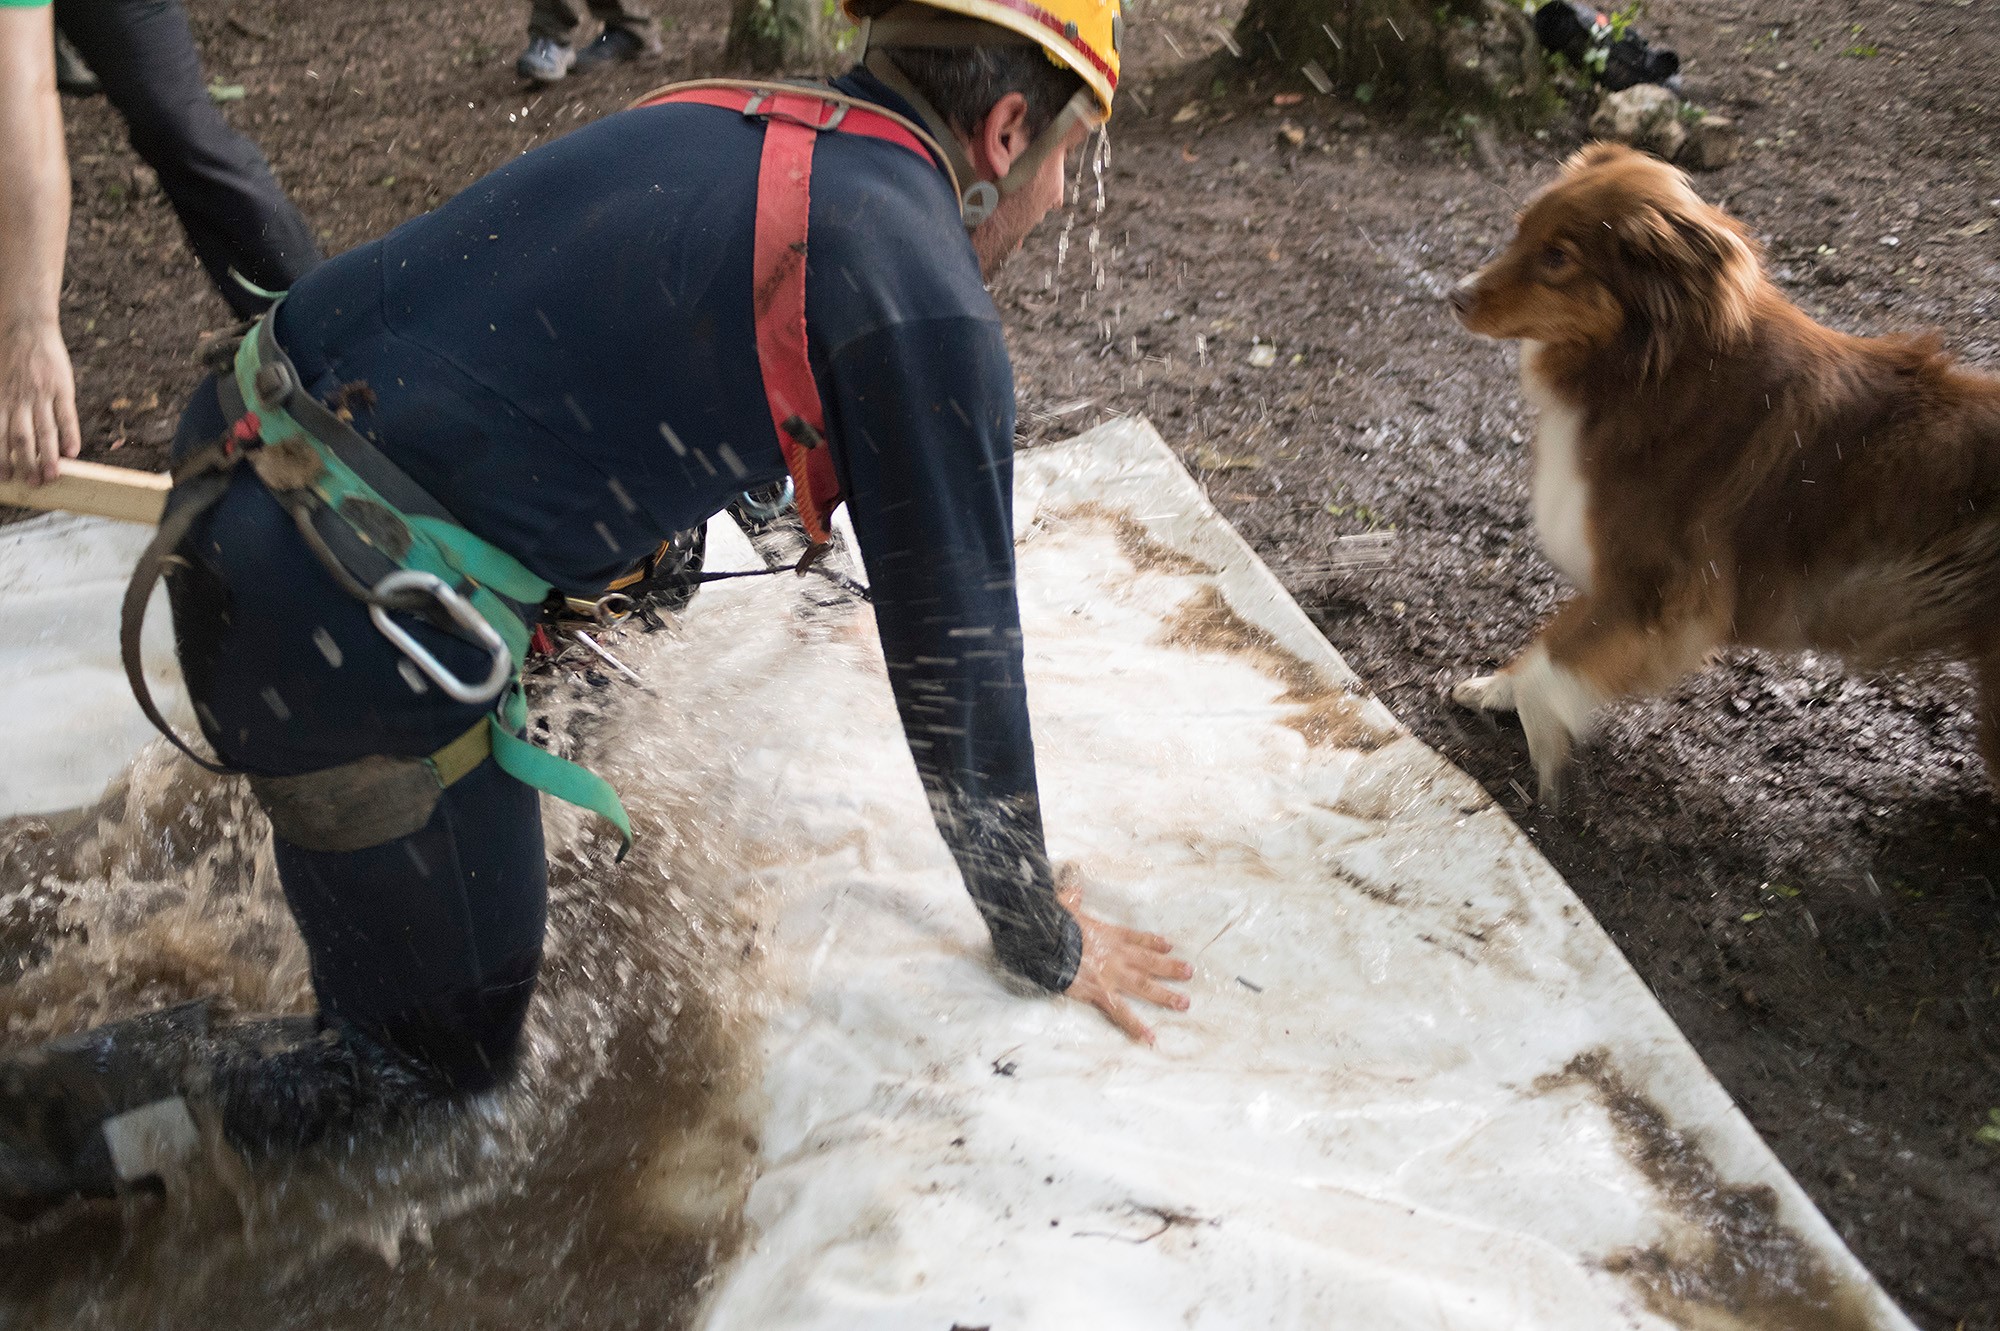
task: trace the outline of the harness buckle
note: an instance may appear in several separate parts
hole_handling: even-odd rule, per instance
[[[818,132],[834,131],[841,123],[850,109],[847,104],[820,97],[806,89],[800,89],[796,94],[755,91],[741,112],[746,118],[781,119]],[[823,112],[830,108],[832,113],[824,119],[811,118],[788,103],[804,100],[817,105]]]
[[[289,368],[282,360],[267,360],[258,366],[254,376],[253,387],[261,405],[267,408],[278,408],[283,406],[298,386]]]
[[[369,614],[376,628],[414,665],[449,697],[463,703],[486,703],[499,695],[513,676],[513,661],[505,641],[466,597],[434,574],[414,569],[399,569],[384,576],[373,588]],[[387,613],[391,602],[406,601],[408,592],[422,595],[443,611],[453,624],[469,633],[491,655],[492,665],[487,679],[469,684],[451,671]]]

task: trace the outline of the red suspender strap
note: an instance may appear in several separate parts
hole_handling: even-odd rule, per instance
[[[820,132],[858,133],[898,144],[929,159],[931,154],[916,136],[890,118],[803,90],[710,85],[662,92],[637,104],[692,103],[723,108],[765,120],[766,129],[759,170],[753,257],[752,296],[758,358],[773,427],[793,481],[798,508],[808,537],[817,546],[829,541],[828,521],[841,500],[839,481],[826,439],[823,405],[811,370],[806,337],[805,285],[813,150]]]
[[[806,342],[806,270],[812,160],[818,131],[776,115],[767,120],[760,166],[754,244],[752,293],[758,355],[772,422],[792,476],[798,509],[810,541],[820,545],[830,540],[826,524],[839,500],[839,484],[825,436],[823,406],[811,371]]]

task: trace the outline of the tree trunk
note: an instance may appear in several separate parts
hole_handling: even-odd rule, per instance
[[[729,60],[746,63],[758,73],[832,73],[850,45],[855,30],[828,0],[732,0],[731,20],[725,55]]]
[[[1401,108],[1497,114],[1520,120],[1542,111],[1545,81],[1542,58],[1528,15],[1512,0],[1254,0],[1250,0],[1237,25],[1235,40],[1244,59],[1266,68],[1293,71],[1323,91],[1337,90],[1363,102]]]

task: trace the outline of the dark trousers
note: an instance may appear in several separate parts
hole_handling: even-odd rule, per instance
[[[447,1091],[477,1091],[494,1085],[510,1068],[539,965],[546,910],[546,865],[537,792],[502,772],[490,759],[444,792],[427,826],[408,836],[351,854],[311,851],[278,839],[274,850],[283,890],[306,945],[323,1020],[390,1051]],[[282,509],[245,466],[222,501],[194,527],[181,550],[189,565],[170,575],[169,591],[183,672],[207,737],[227,763],[272,776],[314,771],[370,755],[425,757],[467,730],[489,707],[454,702],[404,668],[406,661],[310,553]],[[199,388],[182,421],[175,455],[219,437],[225,425],[210,380]],[[476,679],[488,665],[484,651],[407,617],[404,624],[448,667]]]
[[[231,268],[265,289],[281,291],[321,259],[310,228],[282,192],[257,146],[228,126],[208,95],[197,49],[180,0],[54,0],[56,22],[100,80],[106,96],[126,122],[133,150],[155,171],[200,263],[233,311],[242,317],[258,312],[267,304],[230,277]]]
[[[529,32],[531,37],[547,37],[568,44],[582,21],[586,0],[530,0]],[[623,29],[644,40],[650,40],[657,30],[657,20],[627,0],[588,0],[586,9],[608,29]]]

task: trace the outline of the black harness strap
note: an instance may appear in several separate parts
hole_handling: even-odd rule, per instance
[[[243,454],[215,444],[194,455],[177,473],[175,485],[155,536],[142,553],[124,595],[121,611],[121,660],[134,697],[148,721],[180,751],[199,766],[219,775],[238,775],[240,771],[202,756],[177,734],[158,709],[145,676],[141,654],[141,634],[150,597],[192,525],[224,497]]]

